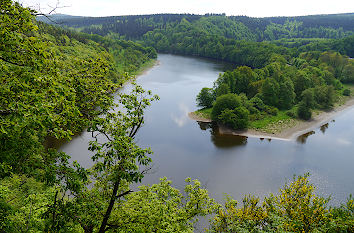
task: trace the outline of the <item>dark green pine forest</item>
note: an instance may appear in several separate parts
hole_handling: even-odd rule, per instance
[[[354,80],[354,63],[349,57],[354,57],[354,14],[327,15],[295,17],[251,18],[243,16],[207,15],[168,15],[123,16],[94,18],[55,15],[48,19],[12,0],[1,0],[0,6],[0,232],[193,232],[199,217],[209,218],[208,232],[354,232],[354,200],[348,193],[348,201],[338,206],[329,206],[329,199],[315,194],[315,188],[308,180],[309,173],[295,177],[276,194],[272,194],[262,200],[253,196],[246,196],[240,204],[230,198],[221,204],[212,199],[199,181],[187,178],[184,190],[175,189],[170,181],[163,177],[158,184],[131,189],[131,185],[140,182],[151,165],[151,149],[138,147],[134,139],[144,121],[144,110],[160,98],[134,83],[130,94],[115,92],[126,82],[154,63],[158,52],[206,57],[231,62],[235,68],[219,76],[213,87],[203,88],[197,98],[197,102],[214,120],[234,128],[246,128],[260,117],[283,114],[289,117],[310,119],[312,109],[330,109],[340,99],[350,95],[350,85]],[[50,146],[50,140],[69,140],[85,129],[93,135],[88,149],[92,152],[93,167],[87,168],[70,160],[70,156]]]

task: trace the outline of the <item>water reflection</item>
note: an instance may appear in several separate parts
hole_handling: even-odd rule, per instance
[[[247,137],[242,136],[238,136],[229,134],[220,134],[217,125],[212,125],[211,131],[211,140],[216,147],[219,148],[230,148],[238,146],[243,146],[247,144]]]
[[[323,125],[320,127],[321,132],[324,134],[328,128],[329,127],[329,123],[327,123]]]
[[[298,143],[305,144],[309,136],[313,135],[314,133],[315,135],[315,131],[311,131],[309,132],[304,134],[298,137],[296,140]]]
[[[247,141],[247,137],[234,135],[228,134],[220,134],[219,131],[217,124],[213,123],[201,122],[197,121],[198,125],[199,125],[200,129],[204,131],[209,130],[211,135],[211,140],[216,147],[219,148],[230,148],[238,146],[242,146],[246,145]]]
[[[182,103],[179,103],[178,105],[179,113],[180,114],[176,115],[173,113],[171,113],[171,117],[174,122],[176,123],[178,127],[182,127],[186,124],[189,119],[188,117],[188,113],[191,112],[191,111],[186,104]]]
[[[58,149],[68,142],[68,140],[66,139],[58,139],[54,137],[50,136],[47,136],[44,142],[44,145],[45,149]]]
[[[198,121],[197,120],[198,126],[199,124],[200,129],[204,131],[211,128],[211,123],[204,122]]]

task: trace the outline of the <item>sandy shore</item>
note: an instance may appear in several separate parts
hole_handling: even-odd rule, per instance
[[[190,112],[189,114],[188,112],[188,117],[191,119],[201,122],[209,123],[213,121],[210,120],[212,119],[204,118],[198,115],[194,112]]]
[[[327,123],[334,119],[338,115],[353,107],[354,107],[354,98],[351,98],[341,105],[328,112],[321,112],[317,114],[315,113],[311,120],[307,121],[295,120],[293,126],[284,129],[277,133],[272,133],[272,134],[259,131],[253,129],[249,129],[244,131],[233,130],[223,126],[219,126],[219,134],[229,134],[250,137],[270,139],[287,140],[293,140],[302,135],[316,129],[322,125]],[[199,116],[192,112],[187,115],[194,120],[204,122],[211,122],[211,120]]]

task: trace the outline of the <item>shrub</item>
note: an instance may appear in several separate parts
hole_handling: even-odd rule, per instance
[[[350,96],[351,92],[350,89],[344,89],[343,91],[343,95],[346,96]]]
[[[227,197],[224,207],[221,207],[212,220],[210,226],[210,232],[314,232],[352,232],[353,220],[353,199],[349,200],[346,207],[342,207],[336,212],[339,214],[332,214],[328,208],[329,199],[317,196],[315,192],[315,188],[308,180],[308,173],[303,176],[294,177],[291,183],[284,186],[277,195],[271,194],[262,201],[258,198],[253,196],[246,196],[242,201],[242,205],[239,207],[237,201]],[[342,219],[346,219],[344,225]],[[337,219],[332,219],[333,215]]]
[[[226,83],[222,83],[222,84],[218,86],[215,90],[216,96],[217,97],[230,93],[230,89],[228,85]]]
[[[205,88],[207,87],[203,88],[202,89],[199,94],[198,94],[196,98],[197,104],[198,106],[208,108],[212,107],[212,106],[214,99],[214,94],[212,88]]]
[[[257,108],[258,110],[262,111],[264,110],[266,106],[262,100],[263,99],[258,98],[260,97],[254,96],[256,97],[251,98],[249,102],[251,103],[253,107]]]
[[[252,106],[248,106],[247,109],[250,113],[251,114],[258,114],[259,112],[260,111],[256,108]]]
[[[309,120],[311,118],[312,114],[311,110],[306,104],[304,101],[301,101],[298,108],[297,113],[298,117],[301,119],[305,120]]]
[[[227,109],[223,110],[219,116],[218,117],[218,121],[229,127],[231,127],[233,129],[245,129],[248,127],[249,121],[249,113],[247,109],[241,106],[242,107],[238,107],[233,110]]]
[[[228,109],[232,110],[240,106],[241,106],[241,101],[240,97],[236,94],[230,94],[232,93],[224,95],[217,97],[217,98],[214,104],[211,115],[212,119],[213,120],[218,121],[218,117],[221,113],[223,110]]]
[[[266,106],[265,111],[269,114],[275,116],[278,114],[278,109],[276,107],[270,106]]]
[[[290,110],[286,112],[286,115],[293,118],[297,118],[295,117],[297,116],[295,111],[294,110]]]
[[[328,109],[332,108],[334,103],[335,93],[333,86],[328,86],[322,85],[324,86],[316,86],[314,89],[314,98],[316,102],[319,107],[324,109]]]

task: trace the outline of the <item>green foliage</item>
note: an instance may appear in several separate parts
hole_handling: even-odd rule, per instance
[[[279,88],[279,103],[278,105],[280,109],[290,109],[294,104],[296,95],[294,91],[294,85],[292,81],[288,78],[287,78],[282,82],[280,83]]]
[[[105,37],[97,35],[90,35],[83,33],[60,28],[57,26],[46,25],[38,22],[39,32],[44,39],[51,43],[58,45],[58,54],[68,54],[73,55],[76,57],[82,57],[85,59],[95,57],[98,51],[110,53],[104,56],[109,62],[109,76],[112,81],[122,84],[127,78],[127,73],[130,75],[136,75],[138,71],[152,60],[157,58],[157,54],[155,49],[150,47],[146,48],[135,42],[122,40],[114,34],[110,34]],[[70,57],[69,59],[74,59]]]
[[[120,57],[122,62],[128,62],[137,67],[141,64],[134,60],[128,60],[128,55],[141,50],[137,55],[141,59],[152,59],[156,54],[153,49],[146,49],[131,42],[126,43],[95,39],[102,44],[92,41],[88,35],[73,32],[35,22],[34,17],[35,12],[22,6],[16,2],[6,1],[1,1],[0,60],[0,78],[2,85],[0,89],[0,178],[9,175],[11,171],[17,173],[32,175],[42,179],[52,179],[44,175],[50,173],[49,168],[58,159],[55,153],[49,154],[43,146],[45,141],[48,137],[68,140],[71,136],[85,128],[93,117],[105,112],[112,102],[112,94],[118,87],[111,80],[121,83],[128,77],[126,68],[122,68],[121,75],[115,68],[115,63],[112,55],[102,45],[110,47],[121,45],[120,52],[124,52],[124,57]],[[145,58],[145,53],[149,54]]]
[[[304,101],[301,101],[299,104],[299,105],[297,109],[297,115],[300,119],[307,120],[311,119],[312,114],[310,106],[309,108]]]
[[[202,89],[199,94],[198,94],[196,98],[197,104],[199,106],[204,108],[208,108],[212,107],[214,100],[214,92],[212,88],[202,88]]]
[[[251,68],[246,66],[240,66],[229,74],[231,77],[228,79],[232,79],[233,85],[231,86],[235,87],[231,90],[233,93],[239,94],[243,93],[247,94],[249,89],[249,83],[255,80],[253,72]],[[225,76],[228,74],[227,72],[223,75]]]
[[[292,118],[296,118],[297,116],[296,111],[293,110],[295,109],[290,109],[292,110],[286,111],[286,115]]]
[[[219,206],[214,200],[209,197],[207,190],[201,188],[201,183],[197,180],[186,179],[187,184],[184,189],[184,195],[177,189],[171,186],[171,182],[164,178],[159,183],[150,186],[141,186],[138,191],[131,194],[126,197],[112,214],[112,224],[117,228],[117,232],[194,232],[193,225],[198,221],[197,216],[205,216],[215,212]]]
[[[354,230],[354,200],[352,195],[350,195],[346,203],[341,205],[340,207],[334,207],[330,208],[330,214],[331,212],[330,220],[331,222],[329,227],[328,228],[328,232],[353,232]]]
[[[275,116],[278,114],[278,109],[275,107],[270,106],[266,106],[265,111],[269,114]]]
[[[254,107],[260,111],[261,111],[265,110],[266,106],[262,100],[262,99],[256,96],[254,97],[251,99],[250,98],[250,102],[252,105]]]
[[[313,108],[315,104],[314,89],[305,89],[307,90],[303,91],[301,97],[302,97],[302,101],[305,105],[305,106],[309,108]]]
[[[326,64],[331,67],[334,71],[334,76],[338,79],[340,79],[342,76],[343,70],[345,66],[348,62],[348,59],[337,52],[333,53],[334,52],[325,52],[321,54],[320,58],[319,58],[321,62]]]
[[[265,198],[262,206],[258,198],[250,196],[246,196],[243,200],[243,206],[238,208],[237,201],[228,198],[223,208],[220,209],[211,222],[210,232],[320,232],[325,231],[329,225],[331,215],[327,206],[329,199],[325,199],[314,194],[314,186],[309,183],[308,179],[308,175],[295,177],[291,184],[286,184],[280,191],[278,195],[271,194],[269,197]]]
[[[313,82],[311,79],[310,74],[309,74],[303,70],[298,70],[294,79],[294,87],[297,98],[300,99],[301,97],[302,92],[307,89],[313,87]]]
[[[343,91],[343,95],[346,96],[350,96],[351,94],[351,90],[349,89],[344,89]]]
[[[46,219],[43,216],[53,202],[53,197],[55,193],[55,187],[48,187],[32,178],[28,178],[24,176],[14,175],[13,176],[2,179],[0,185],[0,232],[23,232],[36,230],[39,231],[44,231],[46,223]]]
[[[171,182],[163,178],[159,184],[140,187],[139,191],[133,192],[128,185],[141,181],[151,162],[149,148],[139,148],[134,139],[144,122],[144,110],[157,98],[136,85],[131,94],[118,94],[118,104],[113,106],[112,93],[119,87],[111,81],[122,84],[128,77],[149,61],[156,58],[156,50],[151,47],[146,48],[135,42],[120,40],[125,37],[139,38],[160,51],[209,57],[249,66],[241,66],[220,76],[213,89],[206,88],[198,98],[209,107],[218,95],[212,109],[204,109],[205,113],[211,114],[213,119],[237,129],[248,128],[248,119],[257,115],[264,119],[249,124],[258,125],[289,118],[283,110],[278,113],[277,107],[287,109],[300,100],[298,112],[306,118],[314,107],[328,108],[333,105],[334,89],[341,89],[340,81],[351,82],[353,61],[336,52],[323,52],[327,47],[346,54],[353,54],[353,36],[339,41],[293,41],[302,45],[300,50],[287,48],[266,42],[258,43],[253,41],[322,34],[333,39],[350,34],[342,29],[317,26],[305,30],[303,21],[275,19],[260,26],[253,27],[254,19],[240,17],[177,15],[131,17],[127,16],[107,25],[99,24],[82,30],[107,34],[114,25],[130,25],[125,29],[119,28],[120,35],[112,33],[104,37],[65,30],[33,21],[35,12],[10,0],[2,0],[0,5],[0,157],[0,232],[192,232],[198,216],[216,214],[211,226],[211,231],[252,232],[269,231],[305,232],[320,231],[334,232],[343,231],[353,231],[353,198],[340,207],[327,208],[327,200],[313,194],[314,187],[307,182],[307,175],[299,177],[281,190],[278,196],[270,195],[261,207],[258,198],[248,196],[243,201],[243,208],[237,209],[237,202],[228,198],[224,209],[211,199],[198,180],[187,179],[184,194],[171,186]],[[94,137],[89,149],[95,153],[92,157],[95,165],[87,171],[76,162],[69,164],[70,156],[44,146],[46,138],[67,139],[87,126]],[[316,48],[315,52],[302,53],[295,60],[290,58],[309,48]],[[278,42],[289,45],[290,41]],[[298,99],[294,99],[294,91]]]
[[[267,211],[277,216],[283,217],[283,220],[280,225],[284,230],[292,232],[311,232],[316,229],[321,228],[328,223],[328,211],[327,206],[329,199],[325,199],[314,194],[315,187],[308,182],[308,174],[304,175],[305,176],[294,177],[292,183],[286,185],[280,190],[280,194],[278,196],[270,195],[270,197],[265,199],[265,207]]]
[[[211,116],[212,108],[202,108],[204,109],[200,109],[196,111],[196,113],[204,118],[209,119],[211,119]]]
[[[44,139],[50,136],[59,139],[68,139],[85,125],[89,117],[99,113],[98,108],[105,109],[111,100],[109,93],[114,89],[114,85],[106,78],[107,72],[107,61],[101,51],[97,51],[96,56],[86,61],[78,59],[71,60],[70,64],[66,59],[66,55],[56,56],[55,49],[50,49],[36,32],[37,27],[33,22],[32,11],[10,1],[2,1],[1,6],[1,25],[2,23],[0,50],[0,77],[2,85],[0,92],[0,127],[1,131],[0,138],[0,163],[7,168],[16,173],[33,175],[44,179],[42,171],[55,162],[56,158],[46,153],[43,145]],[[3,172],[0,177],[7,176],[9,172]]]
[[[312,114],[311,110],[314,106],[315,105],[314,90],[312,89],[306,89],[302,94],[302,99],[298,106],[297,110],[297,114],[299,118],[304,120],[308,120],[311,118]]]
[[[218,97],[222,95],[228,94],[230,93],[230,89],[227,83],[221,83],[215,90],[216,97]]]
[[[289,120],[290,118],[286,113],[285,111],[278,111],[277,115],[270,115],[266,114],[252,115],[250,117],[250,121],[249,128],[258,129],[265,131],[272,131],[273,129],[273,125],[275,125],[279,122],[285,122]],[[278,130],[280,129],[275,129]]]
[[[267,78],[263,84],[262,89],[262,94],[263,100],[265,104],[273,106],[277,106],[278,104],[279,98],[278,100],[279,90],[279,85],[274,78]]]
[[[227,126],[233,129],[237,129],[240,130],[245,129],[248,127],[249,121],[249,113],[247,109],[241,106],[236,108],[232,110],[228,109],[223,110],[219,116],[218,117],[218,121]]]
[[[314,89],[314,99],[319,107],[319,108],[324,109],[330,109],[333,107],[335,98],[335,91],[333,86],[316,86]]]
[[[151,96],[151,91],[145,92],[140,86],[135,86],[130,94],[118,93],[119,101],[117,106],[112,106],[116,109],[121,109],[116,112],[110,111],[104,116],[95,119],[87,130],[94,135],[95,140],[90,142],[89,150],[96,152],[92,158],[95,163],[93,168],[93,172],[95,179],[105,183],[104,190],[112,190],[110,200],[102,221],[99,232],[105,232],[117,195],[123,196],[129,193],[123,191],[119,194],[119,188],[124,183],[135,183],[140,182],[144,176],[144,172],[139,168],[150,165],[151,159],[148,155],[153,152],[148,148],[144,149],[140,148],[134,141],[134,137],[144,122],[144,109],[150,105],[151,101],[157,100],[158,96]]]
[[[241,106],[241,100],[239,96],[235,94],[229,93],[231,94],[228,94],[217,97],[215,103],[214,103],[211,115],[212,119],[217,121],[219,116],[223,110],[228,109],[233,110],[236,108]]]
[[[214,93],[218,96],[224,93],[228,93],[228,89],[232,93],[238,93],[241,97],[241,105],[247,109],[250,113],[249,119],[252,121],[257,121],[263,118],[267,118],[271,115],[276,116],[278,113],[278,108],[281,110],[292,109],[295,105],[299,105],[296,109],[289,112],[289,116],[293,118],[297,116],[302,119],[310,120],[312,109],[329,109],[333,107],[336,100],[336,94],[335,90],[341,90],[343,86],[339,79],[335,77],[337,62],[349,65],[351,60],[346,57],[334,52],[326,52],[312,51],[302,53],[296,58],[291,59],[290,65],[285,57],[274,54],[270,59],[271,63],[260,69],[252,69],[245,66],[241,66],[232,71],[228,71],[219,75],[218,79],[214,82]],[[227,122],[226,118],[232,119],[232,114],[227,111],[228,115],[223,116],[225,122]],[[215,122],[219,118],[214,117]]]
[[[89,33],[104,35],[114,32],[122,38],[135,39],[140,39],[145,34],[156,29],[167,29],[173,28],[181,30],[196,28],[209,35],[221,35],[227,38],[252,41],[277,40],[276,43],[291,47],[299,47],[308,45],[308,43],[315,43],[310,47],[319,46],[323,46],[321,42],[326,41],[325,46],[332,46],[338,49],[349,51],[352,48],[347,37],[353,34],[352,22],[353,20],[353,14],[317,15],[312,16],[255,18],[244,16],[232,16],[228,17],[223,14],[208,14],[204,15],[178,14],[157,14],[153,15],[141,15],[105,17],[96,18],[78,17],[67,17],[55,19],[66,26],[78,28],[83,31]],[[335,39],[344,38],[346,43],[332,44],[322,38],[330,38]]]
[[[342,72],[341,81],[345,83],[353,83],[354,81],[354,62],[352,58],[344,67]]]

